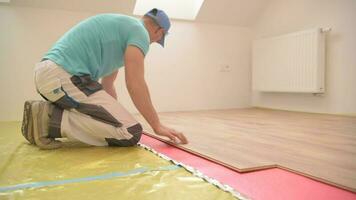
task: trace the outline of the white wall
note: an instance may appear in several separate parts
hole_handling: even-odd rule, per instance
[[[270,93],[265,93],[253,92],[252,97],[252,104],[255,106],[311,112],[346,114],[356,114],[356,29],[355,23],[356,15],[356,0],[272,0],[266,8],[257,22],[252,28],[255,35],[254,38],[277,35],[316,27],[331,27],[332,31],[327,35],[326,48],[326,93],[322,96],[314,96],[310,94]]]
[[[158,111],[167,111],[213,109],[240,107],[248,107],[250,103],[250,63],[251,33],[249,29],[240,27],[193,23],[189,22],[175,21],[167,39],[167,45],[164,49],[155,44],[151,45],[150,52],[146,59],[146,77],[151,93],[152,99]],[[40,99],[35,90],[32,76],[34,65],[59,37],[72,26],[81,20],[96,13],[75,12],[60,10],[39,9],[35,8],[0,6],[0,121],[7,120],[21,120],[23,102],[27,99]],[[121,69],[116,83],[120,102],[131,112],[137,112],[134,107],[125,88],[124,71]],[[230,65],[232,70],[228,73],[219,72],[219,67],[224,64]]]

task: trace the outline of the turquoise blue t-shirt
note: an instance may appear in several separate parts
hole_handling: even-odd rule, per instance
[[[106,76],[124,65],[124,54],[126,49],[129,45],[133,45],[137,47],[146,55],[149,49],[150,40],[149,35],[141,20],[128,16],[117,14],[101,14],[89,18],[81,22],[65,33],[45,55],[42,59],[48,59],[63,67],[67,72],[73,75],[90,75],[93,80],[97,80],[102,77]]]

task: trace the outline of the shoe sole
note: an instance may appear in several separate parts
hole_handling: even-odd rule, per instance
[[[34,139],[34,143],[41,149],[56,149],[61,147],[62,145],[60,141],[56,141],[56,140],[43,137],[39,131],[42,130],[43,130],[41,126],[40,128],[41,124],[42,126],[44,125],[40,123],[36,120],[39,120],[39,117],[43,115],[43,109],[40,108],[40,103],[42,102],[34,102],[31,106],[32,122],[33,132],[32,130],[32,135]],[[47,140],[47,142],[40,141],[43,140]]]
[[[33,128],[32,111],[32,103],[36,101],[26,101],[24,105],[24,110],[23,115],[22,126],[21,128],[22,134],[25,138],[30,144],[35,144],[33,133]]]

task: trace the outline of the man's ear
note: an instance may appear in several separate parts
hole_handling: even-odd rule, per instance
[[[164,29],[160,27],[158,27],[155,32],[156,33],[157,33],[163,30],[164,32]]]
[[[164,36],[165,32],[166,31],[162,28],[160,28],[161,33],[162,31],[162,36]]]

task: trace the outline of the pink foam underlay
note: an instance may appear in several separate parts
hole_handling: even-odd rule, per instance
[[[146,135],[143,135],[140,142],[173,159],[195,168],[212,178],[216,179],[222,183],[227,184],[234,188],[239,192],[249,198],[259,200],[302,200],[316,200],[327,199],[350,200],[356,200],[356,194],[351,192],[328,185],[294,173],[277,168],[245,173],[239,173],[223,166],[182,150],[160,141]]]

